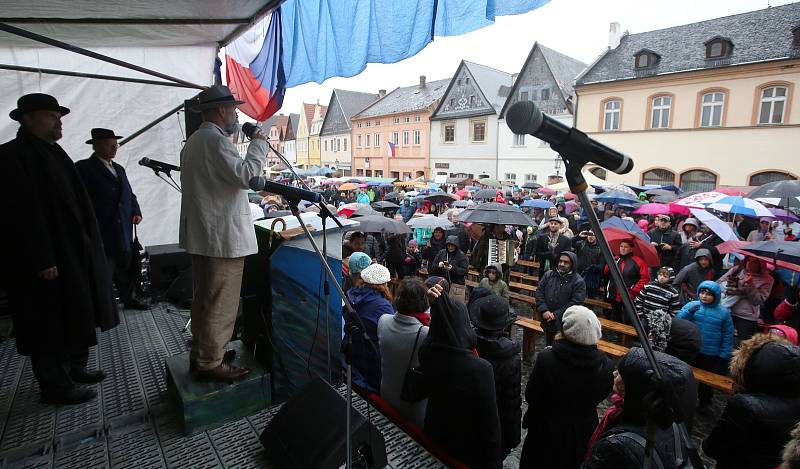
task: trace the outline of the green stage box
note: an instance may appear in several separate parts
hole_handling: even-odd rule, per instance
[[[243,345],[240,340],[229,343],[229,349],[237,351],[233,362],[236,366],[249,368],[252,372],[243,380],[231,383],[199,382],[194,379],[189,369],[189,352],[179,355],[166,358],[166,366],[168,389],[176,400],[182,417],[185,435],[192,435],[253,414],[271,405],[271,381],[269,373],[253,358],[251,353]]]

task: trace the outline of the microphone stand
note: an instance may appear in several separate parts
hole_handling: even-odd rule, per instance
[[[633,302],[627,292],[622,275],[611,251],[596,214],[592,208],[586,192],[588,185],[580,171],[585,163],[585,155],[579,154],[580,145],[574,145],[568,142],[563,145],[553,148],[560,153],[566,169],[565,173],[571,192],[577,195],[582,207],[595,234],[605,262],[608,267],[614,284],[620,295],[626,315],[635,329],[639,341],[654,373],[655,380],[664,392],[664,397],[671,407],[680,437],[685,442],[688,449],[689,459],[694,468],[705,468],[696,448],[693,443],[685,425],[683,412],[679,404],[679,400],[673,387],[664,382],[662,369],[657,360],[640,318],[635,313]],[[648,429],[647,449],[645,453],[644,468],[649,469],[652,463],[650,455],[652,447],[651,434]]]
[[[307,239],[313,248],[326,272],[325,294],[326,298],[326,316],[329,312],[329,292],[327,288],[327,279],[331,280],[343,300],[347,315],[342,314],[345,321],[343,342],[341,350],[345,357],[346,369],[346,396],[347,404],[346,427],[346,469],[352,469],[353,465],[352,456],[352,414],[355,410],[352,404],[353,399],[352,380],[352,365],[353,343],[352,338],[354,334],[361,334],[362,338],[377,355],[378,351],[366,332],[363,322],[356,312],[354,307],[347,297],[342,287],[338,282],[327,260],[327,255],[320,250],[302,219],[299,212],[298,199],[287,199],[289,203],[291,212],[295,216]],[[319,207],[323,225],[323,247],[326,248],[325,218],[330,216],[339,227],[343,228],[342,224],[329,210],[323,200],[320,204],[313,204]],[[310,190],[307,184],[301,180],[286,158],[267,141],[269,149],[273,151],[289,169],[294,176],[306,189]],[[368,467],[372,464],[372,456],[371,447],[367,446]],[[330,335],[326,339],[328,346],[328,363],[330,376]],[[327,330],[329,326],[329,320],[326,318]]]

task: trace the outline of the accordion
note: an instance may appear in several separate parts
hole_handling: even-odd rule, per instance
[[[507,240],[489,239],[488,262],[489,265],[494,264],[501,264],[514,265],[516,243],[512,240]]]

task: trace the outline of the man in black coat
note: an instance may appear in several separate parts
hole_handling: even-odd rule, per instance
[[[680,234],[671,228],[671,216],[664,214],[656,216],[655,222],[657,226],[648,232],[652,244],[658,253],[660,261],[660,266],[672,267],[675,262],[675,257],[682,243]],[[650,272],[650,278],[655,278],[659,267],[651,267]]]
[[[118,139],[122,138],[109,129],[95,128],[91,132],[92,138],[85,143],[93,145],[94,153],[89,158],[76,162],[75,166],[85,185],[93,206],[104,245],[110,272],[125,308],[134,309],[147,309],[146,305],[133,297],[134,283],[131,277],[131,266],[133,238],[133,226],[141,222],[142,214],[135,195],[123,167],[113,161],[118,149]]]
[[[570,250],[571,246],[570,239],[559,232],[563,227],[560,217],[551,217],[548,223],[548,229],[543,231],[538,237],[536,241],[535,254],[539,264],[539,279],[543,277],[546,271],[556,268],[557,259],[562,252]]]
[[[541,315],[546,337],[546,345],[552,345],[556,334],[561,328],[562,317],[567,308],[574,305],[583,305],[587,295],[586,285],[582,277],[576,273],[574,267],[577,263],[576,254],[570,251],[564,251],[558,258],[558,264],[555,270],[547,271],[539,282],[535,295],[537,312]]]
[[[17,349],[21,355],[30,356],[34,374],[40,386],[42,402],[49,404],[76,404],[92,399],[96,394],[93,389],[78,387],[75,383],[95,383],[104,379],[103,371],[87,371],[88,348],[97,344],[95,327],[106,330],[116,326],[119,320],[115,306],[100,234],[90,200],[71,159],[56,142],[62,135],[61,119],[70,110],[60,106],[54,97],[39,93],[22,96],[9,116],[21,124],[16,138],[0,146],[0,210],[9,221],[0,232],[0,267],[8,287],[9,307],[14,322]]]

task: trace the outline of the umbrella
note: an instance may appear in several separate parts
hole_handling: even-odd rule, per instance
[[[657,252],[654,247],[649,242],[644,240],[640,237],[628,231],[615,227],[602,228],[610,249],[615,253],[619,253],[619,246],[622,241],[626,240],[633,241],[633,255],[640,257],[649,267],[656,267],[660,266],[660,260]]]
[[[539,194],[544,195],[552,195],[556,193],[556,191],[552,189],[546,187],[542,187],[536,190]]]
[[[486,178],[476,181],[480,184],[495,188],[500,188],[502,187],[502,183],[494,179]]]
[[[721,187],[714,188],[714,191],[725,194],[731,196],[746,196],[749,190],[744,190],[747,188],[737,187]]]
[[[632,212],[633,214],[646,215],[655,215],[666,214],[670,213],[670,209],[668,205],[659,203],[648,203],[640,206]]]
[[[701,222],[709,227],[718,237],[724,241],[736,240],[738,237],[730,226],[724,221],[707,211],[707,210],[695,208],[691,208],[690,210],[693,216]]]
[[[453,207],[460,208],[465,208],[469,205],[469,201],[465,200],[458,200],[454,202],[453,203]]]
[[[359,182],[358,187],[364,189],[362,188],[367,188],[369,185],[365,183],[360,183]]]
[[[407,224],[410,228],[417,229],[415,228],[429,229],[442,228],[446,230],[453,228],[455,226],[447,218],[443,218],[431,215],[422,215],[424,216],[412,218]]]
[[[360,231],[368,233],[381,233],[390,235],[397,234],[407,234],[412,232],[407,225],[400,220],[396,220],[379,215],[367,215],[356,219],[359,225],[351,225],[346,227],[346,230],[355,231]]]
[[[426,196],[425,200],[429,201],[434,204],[441,204],[448,203],[452,202],[458,198],[450,194],[442,192],[437,192]]]
[[[668,195],[660,195],[654,196],[651,200],[652,202],[657,203],[661,203],[668,204],[678,199],[676,195],[672,193]]]
[[[755,197],[753,199],[765,204],[776,206],[780,206],[781,205],[781,201],[782,199],[778,197]]]
[[[571,214],[576,211],[579,207],[578,203],[572,200],[565,202],[565,211],[567,214]]]
[[[343,191],[353,190],[358,188],[358,186],[354,183],[348,182],[339,186],[338,190]]]
[[[527,183],[523,184],[522,188],[529,189],[538,189],[542,187],[540,184],[532,182],[525,182]]]
[[[604,192],[621,192],[626,193],[632,196],[638,200],[638,194],[632,189],[626,185],[622,184],[612,184],[603,186]]]
[[[413,190],[406,192],[406,196],[408,196],[413,197],[418,195],[418,192]]]
[[[766,241],[755,242],[741,249],[742,253],[749,253],[771,259],[779,260],[795,264],[800,264],[800,243],[792,241],[785,241],[772,240]]]
[[[675,192],[673,191],[668,190],[664,189],[653,189],[645,191],[645,194],[655,196],[675,196]]]
[[[798,221],[799,219],[795,214],[784,209],[774,208],[767,209],[773,214],[773,218],[785,222],[793,223]]]
[[[385,200],[381,201],[376,201],[371,204],[372,208],[378,211],[384,212],[393,211],[399,208],[399,205]]]
[[[727,196],[709,205],[708,208],[726,213],[737,214],[754,217],[770,217],[774,215],[759,202],[752,199],[745,198],[740,196]]]
[[[690,208],[703,208],[717,201],[726,197],[726,195],[718,192],[711,191],[709,192],[702,192],[683,197],[675,202],[671,203],[670,206],[674,213],[688,214]]]
[[[350,217],[352,214],[354,212],[360,208],[364,207],[368,207],[368,205],[357,203],[350,203],[342,206],[338,209],[337,214],[347,217]]]
[[[470,210],[466,210],[459,215],[459,220],[466,222],[490,224],[513,225],[526,225],[535,226],[534,222],[525,214],[519,209],[510,205],[493,202],[486,202],[478,205]]]
[[[532,199],[530,200],[525,200],[522,205],[522,207],[530,207],[534,208],[547,209],[555,206],[554,204],[546,200],[542,199]]]
[[[467,190],[463,189],[459,189],[459,190],[455,192],[456,195],[463,198],[463,197],[467,197],[469,193]]]
[[[363,206],[352,212],[349,218],[357,217],[370,216],[374,216],[376,215],[383,216],[382,212],[377,211],[370,206]]]
[[[614,204],[636,204],[640,202],[638,198],[634,195],[630,195],[633,191],[629,189],[630,193],[621,191],[610,191],[604,192],[595,198],[598,202]]]
[[[731,239],[733,240],[726,241],[715,246],[717,250],[720,254],[724,255],[739,251],[746,246],[750,245],[751,242],[735,239]]]
[[[497,191],[493,189],[484,189],[479,191],[472,197],[476,200],[491,200],[496,197]]]
[[[800,181],[796,180],[783,180],[764,184],[749,192],[747,196],[754,199],[759,198],[774,198],[779,200],[774,204],[785,208],[796,207],[800,206],[798,199],[792,200],[800,195]]]
[[[566,192],[565,194],[564,192],[564,199],[567,200],[573,200],[577,198],[578,197],[574,194],[570,192]]]
[[[389,192],[383,196],[384,200],[399,200],[399,193],[395,191],[391,191],[393,192]]]
[[[650,238],[648,234],[643,231],[635,222],[621,219],[621,218],[614,216],[601,223],[601,229],[612,228],[617,228],[635,235],[639,237],[648,243],[650,242]]]

